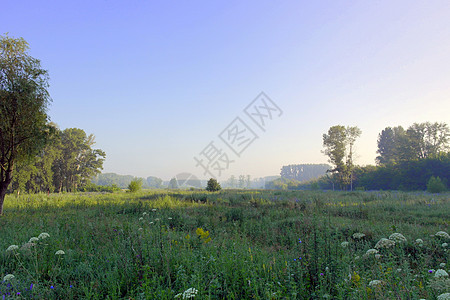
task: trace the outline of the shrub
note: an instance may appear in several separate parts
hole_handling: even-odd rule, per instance
[[[217,180],[213,178],[212,178],[208,181],[207,185],[206,190],[212,192],[221,190],[221,187]]]
[[[141,178],[136,178],[132,180],[128,186],[129,191],[133,193],[138,191],[142,189],[143,182]]]
[[[439,177],[436,177],[432,176],[429,180],[427,184],[427,191],[431,193],[438,193],[446,191],[446,186]]]

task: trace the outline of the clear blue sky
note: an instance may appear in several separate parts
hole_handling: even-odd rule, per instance
[[[450,122],[450,1],[152,1],[4,1],[0,11],[0,33],[23,38],[29,42],[31,55],[40,59],[44,68],[49,70],[52,100],[49,115],[61,128],[78,127],[96,136],[97,146],[107,153],[103,171],[146,177],[152,175],[167,179],[181,172],[191,172],[202,178],[202,172],[193,159],[212,141],[234,161],[219,179],[224,180],[231,174],[249,174],[255,177],[278,174],[282,165],[301,163],[326,163],[327,159],[322,153],[322,134],[336,124],[358,126],[363,132],[356,145],[359,164],[375,164],[377,135],[387,126],[408,126],[415,122]],[[260,136],[238,157],[234,156],[218,136],[238,115]],[[245,118],[243,110],[263,90],[284,113],[267,123],[267,132],[259,131],[255,124]]]

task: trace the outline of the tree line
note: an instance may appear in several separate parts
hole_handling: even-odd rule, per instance
[[[56,125],[50,122],[47,110],[51,100],[48,90],[48,72],[42,68],[39,60],[28,55],[29,44],[22,38],[13,38],[6,35],[0,37],[0,215],[3,215],[3,205],[6,193],[14,190],[34,192],[43,191],[75,191],[81,186],[87,184],[92,176],[101,170],[106,153],[99,149],[91,149],[95,142],[93,135],[88,135],[81,129],[71,128],[60,131]]]
[[[330,127],[327,133],[323,134],[323,153],[327,155],[332,166],[327,171],[326,175],[314,180],[303,182],[287,177],[276,180],[268,187],[278,189],[318,189],[351,190],[355,189],[366,190],[426,190],[432,181],[435,185],[440,186],[440,190],[446,190],[450,179],[450,156],[449,147],[450,129],[446,123],[437,123],[426,122],[422,123],[414,123],[405,130],[402,126],[388,127],[382,130],[378,137],[377,144],[377,150],[376,165],[358,166],[353,163],[354,149],[354,144],[362,131],[356,127],[347,127],[340,125]]]
[[[71,128],[60,130],[54,125],[53,134],[46,145],[35,157],[17,164],[15,170],[15,174],[9,188],[9,192],[26,192],[30,193],[43,192],[70,192],[77,191],[90,184],[92,177],[99,173],[102,168],[106,153],[100,149],[93,149],[92,147],[95,143],[95,138],[93,134],[87,135],[84,130],[76,128]]]

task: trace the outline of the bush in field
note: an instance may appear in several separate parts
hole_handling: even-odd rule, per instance
[[[141,178],[132,180],[128,186],[129,191],[133,193],[138,191],[142,189],[143,182]]]
[[[217,180],[213,178],[212,178],[208,181],[207,185],[206,190],[212,192],[221,190],[221,187]]]
[[[439,177],[436,177],[432,176],[429,180],[427,184],[427,191],[431,193],[438,193],[446,191],[446,186]]]

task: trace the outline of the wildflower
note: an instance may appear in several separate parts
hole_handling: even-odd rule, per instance
[[[377,259],[380,259],[381,257],[381,255],[379,254],[375,254],[375,258]]]
[[[345,248],[348,247],[349,243],[350,242],[345,241],[341,243],[341,247]]]
[[[442,269],[438,269],[435,273],[435,278],[448,277],[449,275],[446,271]]]
[[[147,214],[147,212],[143,212],[143,216],[146,216]]]
[[[172,217],[168,217],[168,220],[172,220]]]
[[[383,238],[379,240],[375,246],[375,248],[379,249],[382,248],[389,248],[395,245],[395,242],[391,240],[384,238]]]
[[[153,222],[148,223],[151,225],[155,223]]]
[[[152,212],[156,212],[156,209],[152,209]]]
[[[52,289],[54,289],[54,286],[52,285],[49,287]]]
[[[299,237],[299,243],[302,243],[301,239]]]
[[[430,269],[428,272],[431,274],[432,273],[436,271],[433,269]]]
[[[7,248],[6,252],[14,251],[19,249],[18,245],[11,245]]]
[[[444,268],[446,264],[445,263],[441,263],[440,266],[442,268]]]
[[[16,277],[12,274],[8,274],[4,276],[3,281],[9,281],[15,278]]]
[[[66,253],[62,250],[59,250],[55,252],[55,255],[63,255]]]
[[[44,233],[39,234],[38,239],[42,240],[43,239],[48,238],[51,236],[47,233],[43,232]]]
[[[444,248],[446,248],[448,245],[448,243],[443,243],[441,246]]]
[[[362,233],[356,232],[358,233],[355,233],[351,236],[355,239],[360,239],[366,236],[364,233]]]
[[[211,241],[211,238],[209,236],[209,231],[204,230],[201,228],[197,228],[196,231],[196,233],[200,239],[204,241],[204,243],[207,243]]]
[[[143,221],[143,217],[141,217],[140,216],[139,221]]]
[[[394,233],[389,236],[389,240],[391,240],[397,243],[405,242],[408,240],[400,233]]]
[[[324,276],[324,273],[321,272],[320,275],[323,276]]]
[[[38,241],[40,240],[36,237],[31,237],[28,243],[33,243]]]
[[[352,284],[358,285],[361,278],[360,275],[359,275],[355,272],[352,273],[354,274],[349,274],[349,276],[350,280],[354,283]]]
[[[161,219],[157,218],[155,220],[156,222],[160,220]]]
[[[423,242],[424,243],[422,239],[416,239],[415,242],[418,246],[423,246]]]
[[[442,294],[437,297],[437,300],[450,300],[450,293],[446,293]]]
[[[367,256],[372,255],[379,253],[379,251],[375,249],[371,249],[367,250],[365,255]]]
[[[436,233],[435,236],[441,237],[443,238],[450,239],[450,235],[447,233],[443,231],[440,231]]]
[[[175,298],[179,298],[182,297],[182,299],[187,299],[194,298],[198,292],[198,290],[194,288],[190,288],[188,289],[182,293],[177,294],[175,297]]]
[[[373,280],[369,282],[369,286],[373,287],[378,285],[382,284],[382,281],[380,280]]]
[[[143,228],[138,228],[138,231],[143,231]]]

